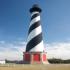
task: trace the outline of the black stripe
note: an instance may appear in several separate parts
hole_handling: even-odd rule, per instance
[[[31,18],[31,20],[40,15],[38,14],[40,13],[38,13],[34,14]]]
[[[28,52],[29,51],[42,41],[42,33],[41,33],[35,37],[31,40],[29,41],[26,47],[26,52]]]
[[[40,21],[39,21],[37,22],[36,22],[30,26],[28,34],[34,29],[38,27],[39,25],[40,27]]]

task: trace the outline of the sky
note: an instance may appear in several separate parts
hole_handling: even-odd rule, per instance
[[[11,60],[23,59],[23,51],[25,51],[27,41],[29,25],[30,23],[30,17],[31,19],[30,15],[31,15],[29,11],[29,10],[32,6],[34,4],[38,4],[41,8],[42,9],[41,16],[41,22],[43,34],[43,38],[45,49],[47,52],[48,59],[49,58],[57,58],[66,59],[70,59],[70,55],[69,57],[70,51],[70,18],[69,20],[70,16],[70,0],[0,0],[0,60],[8,59]]]

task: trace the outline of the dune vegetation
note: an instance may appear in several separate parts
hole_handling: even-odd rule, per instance
[[[49,64],[45,65],[41,64],[42,65],[35,64],[33,65],[29,64],[31,65],[27,64],[7,64],[3,65],[0,65],[0,70],[70,70],[70,64]]]

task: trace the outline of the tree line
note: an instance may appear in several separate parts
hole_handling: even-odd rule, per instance
[[[63,64],[61,63],[65,64],[69,64],[70,63],[70,59],[65,60],[53,58],[52,59],[48,59],[48,62],[52,64],[55,64],[53,63],[58,64]]]
[[[70,64],[70,59],[65,60],[53,58],[52,59],[48,59],[48,62],[51,64]],[[9,60],[5,60],[6,63],[14,63],[19,64],[23,64],[23,60],[19,61],[15,60],[13,61]]]

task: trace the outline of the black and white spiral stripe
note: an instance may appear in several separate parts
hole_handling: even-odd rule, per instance
[[[31,20],[29,28],[28,36],[28,40],[26,48],[26,52],[43,52],[44,47],[43,44],[42,35],[42,31],[40,21],[40,13],[35,11],[36,12],[32,12],[31,16]]]

